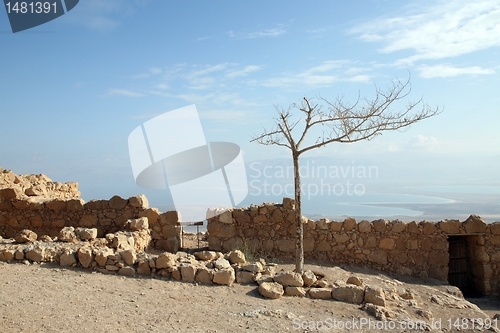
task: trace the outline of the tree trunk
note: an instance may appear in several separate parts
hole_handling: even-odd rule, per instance
[[[304,263],[303,234],[302,214],[301,209],[301,194],[300,181],[299,158],[299,154],[296,152],[292,152],[293,158],[294,171],[295,187],[295,210],[296,232],[296,249],[295,266],[296,264],[295,272],[303,274],[304,268],[303,269]]]

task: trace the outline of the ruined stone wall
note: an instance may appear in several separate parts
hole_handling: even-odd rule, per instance
[[[303,217],[305,257],[328,260],[338,264],[348,264],[372,268],[404,275],[435,278],[441,280],[448,280],[449,248],[448,235],[466,235],[469,251],[469,262],[476,286],[485,294],[498,293],[500,289],[500,223],[486,224],[479,216],[471,215],[466,221],[448,220],[437,222],[409,222],[379,220],[358,222],[352,218],[348,218],[341,222],[324,219],[313,221]],[[208,242],[211,250],[231,250],[237,248],[245,248],[277,257],[293,257],[295,253],[295,244],[296,234],[294,220],[294,201],[285,197],[282,204],[264,204],[248,208],[232,209],[208,219]]]
[[[19,199],[10,188],[0,190],[0,237],[12,238],[23,229],[33,230],[39,237],[46,235],[53,237],[57,236],[62,228],[69,227],[97,228],[99,237],[103,237],[107,234],[126,229],[125,225],[128,220],[147,216],[151,231],[152,241],[151,246],[174,252],[181,246],[181,235],[180,216],[175,212],[160,213],[157,208],[148,208],[148,199],[143,195],[136,196],[124,199],[116,195],[109,200],[93,200],[86,203],[81,199],[49,199],[33,197]]]
[[[74,182],[61,183],[59,182],[53,182],[50,178],[43,174],[33,175],[35,174],[22,175],[18,175],[10,170],[2,170],[0,167],[0,189],[9,189],[10,196],[20,199],[25,199],[29,197],[43,198],[48,199],[53,199],[57,198],[62,199],[79,198],[81,194],[78,190],[78,183]]]

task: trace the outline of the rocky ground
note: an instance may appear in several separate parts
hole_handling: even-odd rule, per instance
[[[25,262],[21,263],[0,262],[0,326],[4,332],[68,332],[72,331],[105,332],[256,332],[313,332],[317,331],[338,332],[496,332],[495,328],[485,328],[484,323],[498,325],[494,318],[500,311],[499,299],[487,298],[465,300],[458,289],[431,279],[427,280],[389,276],[377,271],[352,267],[342,267],[322,262],[309,262],[305,267],[332,283],[342,283],[354,275],[372,288],[383,288],[386,296],[386,307],[377,307],[351,304],[340,301],[284,296],[278,299],[266,299],[259,294],[257,284],[221,286],[186,283],[160,278],[116,276],[78,268],[63,268],[54,264]],[[277,270],[293,270],[293,265],[289,262],[278,262]],[[185,235],[185,246],[197,244],[196,235]],[[407,327],[422,325],[412,329]]]

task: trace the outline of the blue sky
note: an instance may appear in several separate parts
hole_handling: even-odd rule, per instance
[[[304,154],[305,159],[326,158],[329,164],[378,166],[380,175],[374,185],[500,185],[500,90],[500,1],[390,1],[376,0],[354,1],[212,1],[82,0],[74,9],[58,19],[26,31],[12,34],[5,10],[0,10],[0,105],[1,119],[0,167],[20,173],[44,173],[56,181],[79,181],[85,199],[110,197],[115,194],[126,196],[145,192],[134,184],[126,140],[132,130],[153,116],[195,103],[208,141],[228,141],[241,145],[246,163],[290,157],[285,148],[263,146],[249,142],[252,136],[273,125],[274,104],[285,108],[304,97],[322,96],[332,100],[340,94],[353,101],[358,94],[371,96],[375,86],[386,87],[395,78],[406,80],[410,72],[412,88],[409,100],[423,99],[427,103],[444,109],[442,114],[417,124],[403,132],[388,133],[369,142],[345,145],[333,145]]]

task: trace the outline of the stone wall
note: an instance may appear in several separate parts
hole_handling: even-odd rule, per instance
[[[485,294],[498,293],[500,289],[500,222],[487,224],[479,216],[471,215],[466,221],[448,220],[437,222],[410,222],[378,220],[357,222],[354,218],[348,218],[341,222],[324,219],[313,221],[303,217],[305,258],[326,259],[338,264],[347,264],[368,267],[398,274],[434,278],[447,281],[449,269],[449,247],[448,236],[453,235],[462,235],[467,242],[469,251],[468,258],[474,282],[478,289]],[[247,208],[232,209],[208,219],[208,240],[210,249],[227,251],[243,247],[275,257],[294,257],[295,251],[294,201],[285,197],[282,204],[264,204]]]
[[[9,195],[18,199],[25,199],[28,197],[32,197],[49,199],[53,199],[57,198],[62,199],[79,198],[81,193],[78,190],[78,183],[74,182],[61,183],[59,182],[54,182],[44,174],[40,174],[36,175],[32,174],[22,175],[18,175],[9,170],[2,170],[0,167],[0,190],[4,189],[11,194]]]
[[[127,199],[115,196],[108,200],[93,200],[86,203],[81,199],[52,199],[48,200],[31,197],[24,199],[17,199],[9,189],[2,189],[0,193],[0,237],[12,238],[23,229],[33,230],[39,237],[46,235],[53,237],[57,236],[62,228],[69,227],[97,228],[99,237],[103,237],[107,234],[126,229],[126,221],[146,216],[151,230],[152,242],[151,246],[174,252],[181,246],[181,238],[182,228],[179,224],[181,218],[177,212],[160,213],[157,208],[148,208],[148,200],[144,195],[134,196]]]

